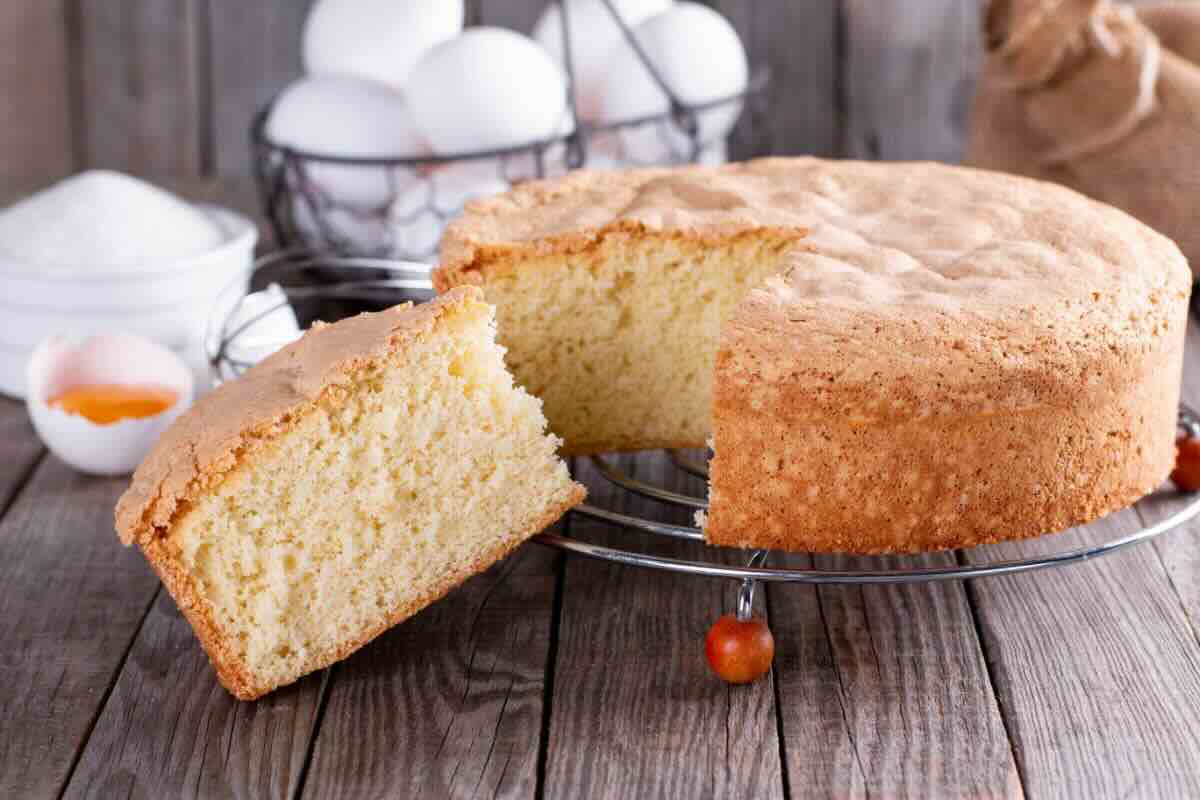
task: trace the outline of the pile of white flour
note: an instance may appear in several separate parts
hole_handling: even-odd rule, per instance
[[[149,269],[163,267],[216,248],[225,240],[221,229],[204,213],[173,195],[150,184],[116,172],[98,170],[84,172],[57,183],[0,212],[0,261],[13,262],[33,269],[85,273],[91,270],[132,268]]]

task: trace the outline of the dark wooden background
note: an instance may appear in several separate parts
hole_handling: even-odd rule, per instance
[[[148,176],[235,176],[249,173],[248,127],[254,110],[300,72],[299,45],[301,25],[312,0],[0,0],[0,180],[24,182],[100,166]],[[958,159],[979,52],[979,0],[707,0],[733,20],[755,62],[770,64],[773,78],[768,126],[774,152],[864,157]],[[469,21],[529,31],[547,0],[468,0]]]

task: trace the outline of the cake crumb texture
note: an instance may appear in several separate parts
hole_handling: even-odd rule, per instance
[[[497,305],[500,336],[508,349],[510,366],[518,382],[543,400],[553,431],[565,440],[567,454],[653,447],[701,447],[708,433],[715,356],[721,322],[731,314],[735,302],[777,267],[781,252],[795,240],[795,234],[765,235],[735,234],[705,243],[674,236],[618,232],[607,236],[592,249],[571,255],[571,269],[552,256],[530,256],[522,269],[495,275],[485,287],[489,299]]]
[[[474,290],[464,290],[421,307],[402,307],[321,327],[201,401],[179,431],[161,445],[193,454],[177,477],[161,465],[177,463],[155,450],[117,510],[122,538],[138,542],[204,643],[223,683],[238,697],[253,698],[342,658],[396,622],[411,615],[472,574],[487,567],[582,499],[583,488],[572,482],[546,429],[538,400],[513,384],[495,340],[490,309]],[[216,433],[244,429],[237,437],[215,441],[203,422],[231,417]],[[168,505],[163,497],[178,486]]]
[[[1059,186],[1008,175],[930,163],[875,163],[797,158],[773,158],[721,166],[574,174],[474,203],[446,232],[437,288],[477,284],[498,307],[501,335],[520,377],[545,398],[548,419],[571,453],[703,445],[710,432],[715,444],[705,536],[713,543],[812,551],[903,552],[942,549],[1059,530],[1132,503],[1164,479],[1171,467],[1190,279],[1186,261],[1172,242],[1124,213]]]

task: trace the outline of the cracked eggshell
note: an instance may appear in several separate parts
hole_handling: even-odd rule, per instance
[[[193,375],[183,360],[167,349],[144,338],[127,334],[102,334],[85,340],[63,335],[51,335],[35,348],[27,365],[27,408],[36,432],[49,450],[72,467],[84,473],[109,476],[125,475],[133,471],[160,436],[192,402],[195,388]],[[108,384],[164,387],[176,394],[175,403],[163,412],[149,417],[121,420],[107,424],[97,424],[82,416],[51,406],[48,401],[73,387]]]

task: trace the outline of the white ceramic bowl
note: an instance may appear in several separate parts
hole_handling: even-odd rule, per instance
[[[67,334],[84,337],[102,333],[121,332],[142,335],[175,351],[192,367],[200,394],[211,382],[202,343],[206,321],[219,293],[239,279],[248,280],[258,233],[250,219],[228,209],[198,205],[226,234],[223,243],[212,251],[167,265],[153,265],[123,270],[76,268],[37,269],[0,256],[0,392],[22,398],[25,393],[25,368],[34,347],[50,334]]]

